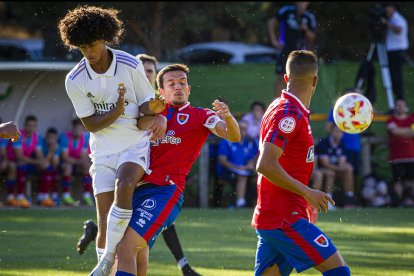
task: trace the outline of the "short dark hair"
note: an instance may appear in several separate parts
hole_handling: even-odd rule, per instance
[[[30,115],[26,116],[25,120],[25,124],[26,124],[30,121],[34,121],[36,122],[39,120],[33,115]]]
[[[290,53],[287,60],[286,65],[286,71],[290,79],[297,77],[299,78],[307,76],[311,74],[317,73],[318,69],[318,59],[316,55],[312,51],[304,50],[295,50]]]
[[[110,45],[118,45],[124,33],[123,22],[116,16],[119,12],[118,10],[111,8],[104,9],[100,7],[83,5],[85,6],[79,6],[73,10],[69,11],[64,18],[59,21],[58,27],[62,41],[70,49],[78,47],[82,45],[88,45],[98,40],[103,40]]]
[[[173,65],[169,65],[160,70],[158,74],[157,75],[157,83],[158,87],[163,89],[164,88],[163,83],[163,77],[165,73],[173,71],[180,71],[185,72],[187,79],[188,82],[189,80],[189,72],[190,70],[187,65],[183,64],[171,64]]]
[[[50,134],[58,134],[58,132],[56,128],[52,127],[48,128],[48,129],[46,133],[47,135]]]
[[[154,56],[151,56],[144,53],[140,54],[139,53],[136,57],[144,63],[147,62],[153,63],[155,67],[157,65],[158,61]]]

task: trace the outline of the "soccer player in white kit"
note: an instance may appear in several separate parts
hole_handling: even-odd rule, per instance
[[[158,114],[165,108],[166,102],[161,98],[156,98],[153,88],[146,77],[142,63],[139,59],[125,52],[113,49],[107,46],[117,44],[124,31],[122,22],[117,17],[118,11],[114,9],[107,9],[90,6],[80,6],[68,12],[58,25],[61,38],[64,44],[71,49],[79,49],[84,57],[66,76],[65,84],[68,95],[72,102],[77,115],[81,120],[87,130],[91,132],[90,143],[92,164],[90,171],[93,181],[93,187],[96,200],[98,226],[97,244],[98,264],[90,275],[108,275],[115,259],[116,247],[124,233],[132,214],[132,195],[137,183],[148,170],[149,158],[149,137],[146,132],[138,129],[136,125],[140,113],[147,115],[155,115],[158,121],[156,128],[166,129],[166,118]]]

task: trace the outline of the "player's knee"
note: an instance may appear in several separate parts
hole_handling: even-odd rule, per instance
[[[281,276],[278,265],[276,264],[275,264],[271,266],[266,269],[261,275],[264,276],[268,276],[266,275],[273,276]]]
[[[323,272],[322,276],[347,276],[351,275],[350,270],[348,266],[343,266],[339,267]]]
[[[124,191],[133,192],[137,184],[137,182],[135,178],[129,177],[122,177],[124,178],[120,178],[116,181],[116,185],[117,189]]]

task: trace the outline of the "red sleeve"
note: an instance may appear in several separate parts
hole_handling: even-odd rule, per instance
[[[281,113],[277,113],[269,122],[269,127],[267,131],[264,136],[263,142],[268,142],[272,143],[281,148],[284,149],[287,144],[291,138],[295,136],[299,129],[300,119],[298,120],[294,117],[287,114],[285,115]]]
[[[215,127],[216,123],[221,120],[217,113],[212,110],[211,110],[207,108],[203,108],[200,113],[201,121],[205,127],[210,129]]]

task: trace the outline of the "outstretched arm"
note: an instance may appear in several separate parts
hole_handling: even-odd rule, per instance
[[[223,120],[223,121],[218,122],[215,126],[211,131],[218,136],[223,138],[232,142],[239,142],[241,138],[239,126],[236,120],[232,115],[227,105],[223,102],[216,100],[213,103],[213,108],[217,113]]]

